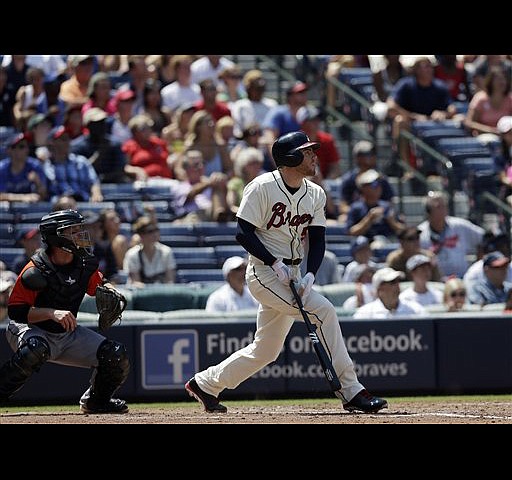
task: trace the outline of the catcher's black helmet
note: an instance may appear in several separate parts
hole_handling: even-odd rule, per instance
[[[283,166],[294,167],[298,166],[302,162],[304,157],[301,150],[308,148],[312,148],[316,151],[320,146],[320,144],[316,142],[311,142],[307,135],[300,131],[299,131],[286,134],[278,138],[274,143],[272,147],[272,155],[277,167]]]
[[[47,245],[58,247],[70,253],[72,253],[81,257],[92,256],[92,243],[88,231],[84,229],[84,218],[79,212],[72,210],[63,210],[50,213],[42,217],[39,227],[42,241]],[[70,227],[77,227],[81,227],[78,231],[77,229],[72,233],[66,230]]]

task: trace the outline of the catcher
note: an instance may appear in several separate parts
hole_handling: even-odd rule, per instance
[[[85,293],[96,297],[100,330],[104,331],[120,318],[126,304],[124,297],[111,286],[105,284],[96,259],[93,255],[89,233],[83,228],[84,217],[75,210],[61,210],[46,215],[41,219],[39,230],[46,247],[37,251],[19,274],[8,301],[8,313],[10,320],[6,332],[7,340],[15,353],[0,369],[0,403],[6,401],[25,384],[29,377],[48,361],[60,364],[94,369],[89,387],[80,399],[81,412],[92,414],[113,413],[125,413],[129,410],[124,400],[112,398],[113,394],[126,380],[130,367],[129,360],[125,346],[85,327],[77,325],[76,315]]]

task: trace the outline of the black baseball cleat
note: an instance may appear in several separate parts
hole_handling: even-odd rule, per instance
[[[82,413],[89,414],[121,414],[128,413],[129,409],[128,406],[124,400],[111,398],[108,402],[95,403],[90,398],[84,401],[80,400],[80,409]]]
[[[185,388],[191,397],[193,397],[201,403],[202,403],[206,412],[213,413],[226,413],[228,408],[220,404],[217,398],[201,390],[194,378],[192,378],[185,384]]]
[[[388,404],[386,400],[371,395],[366,389],[362,389],[350,402],[343,404],[344,409],[350,412],[356,411],[360,411],[366,413],[375,413],[383,408],[387,408]]]

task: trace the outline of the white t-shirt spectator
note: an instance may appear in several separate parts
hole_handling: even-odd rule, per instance
[[[245,309],[258,308],[258,303],[251,294],[247,286],[244,286],[243,295],[240,295],[227,283],[211,293],[207,300],[205,311],[208,312],[230,312]]]
[[[156,252],[150,262],[142,249],[141,255],[139,253],[143,247],[141,245],[137,245],[131,248],[126,252],[123,264],[123,270],[129,274],[131,272],[141,272],[141,266],[140,259],[142,256],[145,277],[152,277],[168,270],[172,270],[176,269],[176,261],[172,249],[168,246],[159,242],[158,241],[155,245]]]
[[[227,68],[234,67],[235,65],[232,61],[224,57],[220,58],[218,66],[215,69],[212,65],[208,57],[205,56],[198,59],[191,64],[191,68],[192,82],[198,84],[204,79],[211,78],[214,82],[216,86],[219,83],[218,76],[223,70]]]
[[[399,300],[398,307],[394,312],[387,309],[379,298],[357,309],[353,316],[354,319],[383,319],[394,318],[402,316],[423,316],[427,314],[423,306],[415,302]]]
[[[442,303],[443,299],[443,294],[440,290],[432,289],[427,287],[427,291],[423,293],[419,293],[415,291],[412,286],[400,293],[399,297],[400,301],[404,301],[407,302],[412,301],[424,306]]]

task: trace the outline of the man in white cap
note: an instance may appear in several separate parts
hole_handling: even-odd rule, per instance
[[[205,309],[208,312],[220,312],[235,311],[245,309],[258,308],[258,303],[249,291],[245,279],[245,272],[247,265],[247,261],[243,258],[239,256],[233,256],[226,259],[223,265],[222,270],[226,283],[221,287],[210,294],[207,301]]]
[[[372,285],[375,291],[377,297],[374,301],[364,305],[357,310],[353,316],[354,319],[380,319],[393,318],[399,316],[404,316],[425,315],[426,312],[422,306],[415,302],[409,301],[402,301],[399,299],[400,289],[400,279],[404,279],[404,273],[393,269],[389,267],[385,267],[374,273],[372,280]]]
[[[428,256],[421,254],[416,254],[409,258],[406,263],[406,268],[412,277],[413,285],[402,292],[399,296],[400,301],[414,301],[424,306],[442,303],[442,292],[434,288],[429,288],[428,283],[432,277],[432,265],[431,260]]]

